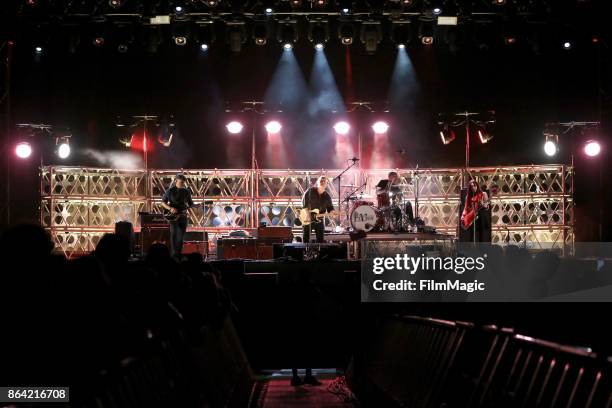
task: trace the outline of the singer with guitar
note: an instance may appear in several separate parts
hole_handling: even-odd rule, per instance
[[[472,179],[469,183],[466,199],[460,222],[461,226],[464,230],[470,230],[473,238],[474,242],[490,242],[491,238],[490,229],[490,220],[488,212],[489,208],[489,197],[486,191],[481,189],[476,180]]]
[[[311,230],[314,230],[316,237],[316,243],[324,243],[324,217],[335,214],[332,198],[326,190],[327,184],[327,179],[324,175],[317,179],[316,185],[310,188],[304,193],[303,200],[303,209],[307,209],[311,219],[307,225],[303,225],[303,243],[309,243]]]
[[[171,254],[176,257],[180,257],[182,250],[184,237],[188,224],[187,209],[194,206],[190,191],[186,186],[186,177],[182,174],[178,174],[174,180],[174,185],[165,192],[162,198],[162,205],[166,211],[166,218],[169,220],[170,228]]]

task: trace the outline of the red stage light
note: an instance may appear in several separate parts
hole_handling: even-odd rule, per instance
[[[343,121],[341,121],[336,123],[333,127],[336,133],[342,135],[347,135],[350,130],[350,126],[347,122]]]
[[[590,140],[586,142],[584,149],[585,154],[590,157],[594,157],[598,155],[601,151],[601,146],[598,141]]]
[[[32,153],[32,149],[31,145],[27,142],[21,142],[19,143],[18,143],[15,149],[15,154],[21,159],[26,159],[30,157]]]
[[[277,121],[269,121],[265,126],[266,131],[271,134],[276,134],[280,132],[282,128],[282,125]]]
[[[386,133],[389,127],[389,126],[386,122],[380,121],[378,121],[372,125],[372,128],[376,134],[382,134]]]
[[[243,126],[240,122],[236,121],[232,121],[226,125],[226,129],[227,129],[229,133],[233,134],[237,134],[241,132],[243,128]]]

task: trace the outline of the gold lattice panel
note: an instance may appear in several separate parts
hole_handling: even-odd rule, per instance
[[[90,252],[94,250],[99,241],[105,233],[113,231],[82,231],[78,230],[72,231],[51,230],[51,236],[57,250],[63,252],[68,256],[75,254]]]
[[[144,210],[145,202],[141,201],[124,200],[118,201],[84,200],[52,199],[51,198],[42,200],[42,215],[41,219],[43,226],[58,227],[71,227],[92,228],[109,227],[113,228],[116,222],[121,221],[129,221],[136,226],[139,226],[139,221],[138,212]]]
[[[235,197],[252,197],[251,180],[251,172],[243,170],[235,171],[225,171],[221,170],[205,171],[199,171],[192,170],[180,172],[187,177],[187,187],[191,189],[194,198]],[[171,171],[151,171],[152,198],[161,197],[164,193],[171,185],[174,178],[179,171],[175,170]]]
[[[344,198],[356,187],[366,184],[363,199],[375,202],[375,184],[387,177],[389,169],[361,171],[354,169],[343,175],[340,192],[333,178],[339,174],[340,170],[186,170],[123,171],[112,169],[69,167],[46,167],[41,170],[41,224],[50,229],[59,250],[80,252],[92,250],[103,232],[112,232],[116,221],[129,220],[138,228],[138,212],[144,210],[150,204],[151,211],[160,212],[159,200],[178,172],[185,174],[196,204],[203,204],[189,210],[190,229],[207,230],[211,234],[224,234],[234,229],[255,228],[261,222],[271,225],[297,226],[295,220],[301,205],[302,195],[320,175],[326,175],[330,181],[328,190],[337,208],[338,196]],[[572,169],[565,165],[472,168],[469,172],[482,185],[497,188],[497,194],[492,196],[492,215],[493,241],[535,247],[560,246],[564,239],[567,245],[573,243]],[[396,169],[405,188],[405,197],[413,202],[418,187],[419,215],[426,223],[445,233],[455,234],[459,215],[459,195],[462,179],[462,169]],[[335,228],[336,219],[327,221],[327,228]],[[346,219],[346,207],[341,205],[342,220]]]
[[[190,209],[187,212],[190,227],[195,228],[252,228],[251,213],[251,203],[247,201],[219,200],[211,200]],[[151,212],[162,213],[163,209],[160,202],[152,202]]]
[[[144,197],[146,186],[145,171],[133,171],[110,169],[78,168],[62,167],[45,167],[42,173],[42,196],[75,196],[122,197]]]

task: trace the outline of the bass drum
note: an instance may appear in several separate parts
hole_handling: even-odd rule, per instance
[[[367,232],[371,231],[377,227],[381,226],[384,222],[383,214],[373,206],[364,204],[355,207],[351,213],[350,218],[351,227],[355,230]]]

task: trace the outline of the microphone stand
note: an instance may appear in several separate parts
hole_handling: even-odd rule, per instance
[[[338,192],[337,190],[338,198],[338,218],[337,225],[339,226],[341,223],[340,206],[341,208],[341,179],[342,175],[349,171],[352,167],[354,167],[359,160],[354,158],[352,159],[348,159],[353,161],[352,162],[352,163],[337,176],[333,179],[338,181]]]

